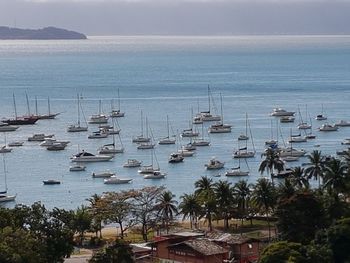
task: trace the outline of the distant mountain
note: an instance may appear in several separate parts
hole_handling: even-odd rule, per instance
[[[53,27],[47,27],[40,29],[25,29],[13,28],[2,26],[0,26],[0,39],[4,40],[5,39],[17,39],[40,40],[63,39],[88,39],[85,35],[77,32],[59,28]]]

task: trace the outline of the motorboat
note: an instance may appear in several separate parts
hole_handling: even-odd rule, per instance
[[[283,148],[279,149],[279,156],[282,158],[288,156],[294,156],[301,157],[305,155],[306,153],[306,151],[302,149],[300,150],[290,147],[288,148]]]
[[[7,147],[5,144],[4,146],[0,147],[0,153],[8,153],[12,151],[14,149]]]
[[[298,161],[300,157],[298,156],[287,156],[280,158],[285,162],[291,162]]]
[[[192,142],[192,145],[196,147],[209,146],[210,144],[210,142],[208,141],[206,141],[202,139],[200,140],[196,140]]]
[[[44,141],[48,138],[53,138],[54,135],[53,134],[49,135],[47,135],[40,133],[42,134],[34,134],[33,136],[29,137],[28,136],[28,141]]]
[[[309,133],[311,134],[307,134],[306,137],[305,135],[306,139],[315,139],[316,137],[316,135]]]
[[[71,124],[73,125],[69,125],[67,129],[67,132],[83,132],[88,131],[88,127],[80,126],[80,124]]]
[[[326,120],[327,120],[327,117],[322,114],[320,114],[316,116],[315,119],[319,121]]]
[[[195,124],[202,124],[203,122],[202,116],[200,115],[198,115],[194,117],[192,123]]]
[[[192,157],[194,154],[194,152],[189,150],[181,149],[177,151],[179,152],[178,153],[184,157]]]
[[[349,121],[341,120],[339,122],[335,123],[335,126],[340,127],[349,127],[350,126],[350,122]]]
[[[241,140],[249,140],[249,136],[248,136],[244,134],[240,134],[238,138],[236,139]]]
[[[136,167],[140,167],[142,163],[142,161],[139,161],[135,159],[128,159],[127,162],[124,163],[123,167],[128,168]]]
[[[88,139],[94,139],[107,138],[109,134],[104,130],[100,131],[98,131],[94,132],[88,136]]]
[[[174,144],[176,143],[176,139],[174,138],[165,137],[165,138],[160,139],[158,143],[158,144],[163,145],[167,145]]]
[[[319,129],[319,131],[323,131],[327,132],[332,131],[336,131],[338,130],[338,126],[327,124],[323,124]]]
[[[280,119],[280,123],[291,123],[295,121],[295,117],[291,116],[282,116]]]
[[[162,179],[166,177],[166,173],[162,173],[159,171],[154,171],[153,173],[147,174],[143,176],[145,180],[146,179]]]
[[[184,156],[182,154],[178,153],[172,153],[169,158],[168,162],[171,163],[176,163],[183,162],[184,158]]]
[[[51,179],[47,180],[44,180],[43,183],[45,185],[54,185],[61,184],[61,182],[57,180]]]
[[[100,124],[107,123],[108,121],[108,117],[106,115],[99,113],[101,114],[95,114],[90,116],[89,123],[92,124]]]
[[[286,168],[286,169],[282,171],[277,173],[278,174],[272,174],[272,177],[275,178],[279,178],[281,179],[286,178],[292,175],[293,171],[292,169],[288,168]]]
[[[221,169],[224,168],[224,164],[225,164],[224,162],[220,162],[220,161],[214,158],[213,158],[207,163],[209,164],[205,164],[206,169],[211,170],[217,169]]]
[[[45,138],[45,142],[44,140],[41,144],[40,142],[40,146],[46,147],[51,146],[55,144],[59,144],[58,143],[63,145],[67,145],[71,142],[69,141],[59,141],[53,138]]]
[[[187,129],[184,129],[181,134],[181,137],[195,137],[199,136],[199,132],[195,131],[191,128]]]
[[[71,172],[76,171],[85,171],[86,167],[87,166],[81,165],[72,165],[74,166],[70,166],[69,171],[73,171]]]
[[[119,148],[115,147],[112,143],[112,145],[105,145],[100,148],[98,152],[100,154],[115,154],[122,153],[124,152],[124,148],[122,147],[117,147]]]
[[[279,144],[278,143],[278,141],[273,139],[265,141],[265,145],[270,146]]]
[[[9,202],[14,201],[16,197],[16,195],[8,195],[5,193],[1,193],[0,196],[0,203]]]
[[[274,116],[280,117],[285,116],[294,116],[295,112],[289,111],[287,111],[281,108],[274,108],[271,114],[269,115]]]
[[[208,111],[204,111],[200,113],[200,114],[202,121],[206,122],[213,121],[221,121],[221,116],[219,115],[214,115],[210,113],[212,112]]]
[[[20,126],[16,126],[10,125],[6,123],[0,121],[0,132],[11,132],[17,130],[19,127]]]
[[[350,145],[350,138],[346,138],[348,139],[344,139],[341,144],[344,145]]]
[[[244,171],[240,170],[240,167],[236,167],[238,168],[232,168],[228,170],[225,172],[225,176],[229,176],[227,177],[234,176],[247,176],[249,175],[249,171]]]
[[[57,151],[64,150],[67,145],[68,144],[60,143],[55,143],[51,145],[46,147],[47,150],[52,151]]]
[[[192,151],[196,150],[196,145],[193,144],[193,142],[191,142],[183,146],[182,147],[183,150]]]
[[[108,161],[112,159],[113,157],[113,155],[95,155],[88,152],[83,151],[75,155],[71,158],[73,162],[95,162]]]
[[[126,178],[120,178],[114,175],[114,176],[109,177],[111,178],[104,179],[104,184],[124,184],[129,183],[133,180],[132,179]]]
[[[288,142],[291,143],[297,143],[306,142],[307,140],[306,136],[301,136],[300,134],[298,135],[294,135],[290,136]]]
[[[234,152],[233,157],[234,158],[253,158],[255,155],[255,151],[247,151],[245,147],[245,150],[240,149],[240,150]]]
[[[23,146],[24,142],[22,141],[13,141],[15,142],[11,142],[7,145],[10,147],[18,147]]]
[[[95,178],[110,178],[110,177],[115,175],[115,173],[110,171],[105,171],[103,172],[96,173],[94,172],[92,173],[92,177]]]
[[[148,142],[150,143],[142,143],[137,146],[137,149],[153,149],[155,145],[155,144]]]
[[[307,129],[311,129],[312,127],[312,125],[305,122],[300,123],[297,127],[299,129],[303,130]]]

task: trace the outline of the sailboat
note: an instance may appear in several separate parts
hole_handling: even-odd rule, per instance
[[[90,118],[89,123],[92,124],[100,124],[107,123],[108,121],[108,117],[104,114],[103,114],[101,109],[102,107],[102,103],[100,99],[99,101],[99,112],[98,114],[94,114],[90,116]]]
[[[303,129],[303,130],[307,129],[311,129],[311,125],[306,122],[303,121],[301,113],[299,107],[298,110],[300,118],[300,122],[297,127],[299,128],[297,129]],[[308,117],[307,108],[307,104],[306,107],[306,118]]]
[[[149,165],[141,166],[141,167],[138,171],[138,173],[143,174],[153,174],[155,172],[159,172],[160,170],[159,164],[155,154],[153,149],[151,152],[151,164]],[[157,165],[155,167],[154,164],[154,158],[155,160]]]
[[[82,110],[81,104],[80,101],[79,94],[77,94],[77,111],[78,115],[77,124],[73,124],[68,126],[67,131],[68,132],[84,132],[88,130],[87,124],[86,126],[81,126],[80,117],[80,112],[81,110],[84,118],[85,120],[84,114]]]
[[[181,137],[195,137],[199,136],[199,133],[195,130],[193,128],[193,122],[190,121],[189,124],[189,128],[185,129],[181,132]],[[193,110],[191,107],[191,119],[193,115]],[[203,125],[203,122],[202,123]]]
[[[112,135],[113,140],[111,144],[106,144],[101,147],[98,152],[100,154],[115,154],[122,153],[124,152],[124,148],[119,134],[118,135],[121,146],[122,147],[116,147],[115,136],[114,132]],[[113,131],[114,129],[114,119],[113,121]]]
[[[4,176],[5,190],[0,192],[0,203],[5,202],[15,201],[16,195],[8,195],[7,193],[8,189],[7,184],[7,175],[6,166],[5,157],[3,154],[3,166]]]
[[[4,144],[1,148],[0,146],[0,153],[8,153],[12,151],[13,149],[9,147],[7,147],[6,142],[6,133],[4,133]]]
[[[13,101],[15,114],[15,118],[13,119],[9,118],[9,119],[0,120],[4,123],[6,123],[9,125],[31,125],[35,124],[38,120],[38,118],[34,116],[30,116],[30,114],[27,116],[18,117],[17,112],[15,96],[13,93]],[[29,109],[29,106],[28,107]]]
[[[204,131],[203,122],[202,125],[202,137],[199,139],[197,139],[192,142],[192,146],[208,146],[210,145],[210,141],[208,141],[204,140]]]
[[[245,158],[245,162],[247,166],[248,170],[246,171],[241,170],[241,158],[238,158],[238,167],[234,167],[230,169],[225,172],[225,176],[248,176],[250,172],[249,169],[248,164]]]
[[[274,139],[273,132],[273,124],[271,119],[271,138],[269,140],[265,141],[265,145],[269,146],[273,145],[277,145],[278,143],[278,141]],[[276,136],[278,140],[278,128],[277,130],[277,136]],[[278,126],[278,123],[277,124]]]
[[[221,111],[221,121],[220,121],[217,123],[210,126],[208,130],[209,133],[230,133],[231,131],[231,127],[233,126],[226,124],[224,124],[223,112],[222,97],[221,93],[220,93]]]
[[[299,156],[297,155],[293,155],[293,149],[292,144],[295,142],[301,142],[306,141],[306,137],[301,137],[301,135],[295,136],[292,135],[292,129],[290,129],[290,141],[289,139],[290,147],[290,155],[286,155],[282,157],[281,157],[283,161],[288,162],[298,161],[299,160]],[[293,137],[297,139],[295,139],[293,141]],[[299,138],[300,136],[300,140]]]
[[[321,105],[322,107],[321,114],[319,114],[314,118],[319,121],[326,120],[327,120],[327,118],[323,113],[323,104]]]
[[[249,151],[248,148],[248,140],[245,140],[245,147],[240,147],[239,143],[240,141],[239,139],[238,142],[238,150],[234,152],[233,157],[234,158],[250,158],[254,157],[256,152],[255,149],[253,138],[249,122],[248,120],[248,125],[250,134],[251,141],[252,143],[253,151]],[[247,119],[249,118],[248,117],[246,117]],[[247,116],[247,114],[245,115]]]
[[[158,144],[162,145],[175,144],[176,140],[176,137],[175,139],[174,134],[171,138],[170,136],[169,125],[169,121],[168,114],[166,119],[167,121],[167,136],[159,140]]]
[[[38,111],[37,97],[35,97],[35,115],[33,115],[39,119],[56,119],[54,118],[60,114],[61,113],[51,113],[51,110],[50,100],[49,96],[47,99],[48,109],[48,113],[46,114],[39,114]]]
[[[139,136],[133,137],[132,141],[133,143],[137,143],[150,142],[151,138],[147,136],[145,137],[143,133],[143,113],[141,109],[141,134]]]
[[[151,136],[150,141],[148,142],[141,142],[137,147],[137,149],[153,149],[155,145],[153,142],[154,141],[153,136],[153,134],[151,130],[148,125],[148,121],[146,117],[146,137],[148,137],[148,129],[150,130]]]
[[[248,131],[248,115],[246,112],[246,116],[245,120],[246,118],[245,125],[245,134],[240,134],[238,138],[238,140],[249,140]]]
[[[118,109],[114,109],[114,106],[113,101],[112,99],[111,108],[112,106],[110,117],[114,118],[123,117],[125,116],[125,113],[123,112],[121,112],[120,107],[120,100],[119,87],[118,89]]]
[[[196,116],[199,117],[197,116],[201,117],[201,120],[204,121],[221,121],[221,116],[219,115],[212,115],[211,112],[211,93],[209,85],[208,86],[208,111],[203,111],[197,114]]]

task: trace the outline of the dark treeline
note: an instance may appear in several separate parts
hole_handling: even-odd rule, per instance
[[[92,257],[91,262],[117,262],[115,258],[125,258],[125,262],[132,262],[132,252],[124,240],[128,231],[138,232],[144,241],[148,241],[150,234],[155,231],[159,233],[168,233],[172,226],[181,218],[189,221],[191,228],[198,228],[199,220],[205,220],[209,231],[213,229],[213,221],[221,220],[224,231],[230,231],[230,219],[239,219],[242,226],[246,220],[252,224],[254,219],[265,220],[271,244],[262,251],[260,262],[348,262],[350,258],[350,208],[349,204],[350,182],[349,155],[342,159],[322,156],[321,151],[314,151],[308,157],[309,163],[304,167],[294,167],[290,176],[279,182],[273,179],[273,174],[284,169],[284,165],[274,150],[270,149],[266,153],[259,170],[262,174],[266,172],[272,176],[272,179],[262,177],[253,185],[242,179],[235,184],[222,180],[215,182],[210,178],[202,177],[195,182],[195,192],[182,195],[178,202],[173,194],[163,187],[144,187],[143,189],[104,193],[103,195],[94,195],[88,199],[89,204],[74,211],[68,211],[56,208],[51,211],[46,210],[43,205],[36,203],[30,207],[21,205],[11,209],[0,208],[0,262],[62,262],[65,257],[70,256],[75,245],[82,245],[86,232],[96,233],[90,240],[90,245],[103,245],[102,227],[106,224],[113,223],[117,225],[119,232],[118,240],[111,245],[106,246]]]

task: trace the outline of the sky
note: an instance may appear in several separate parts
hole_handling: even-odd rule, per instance
[[[90,35],[245,35],[316,34],[350,34],[350,0],[0,0],[0,25],[5,26],[25,28],[40,28],[48,26],[54,26],[78,31]]]

